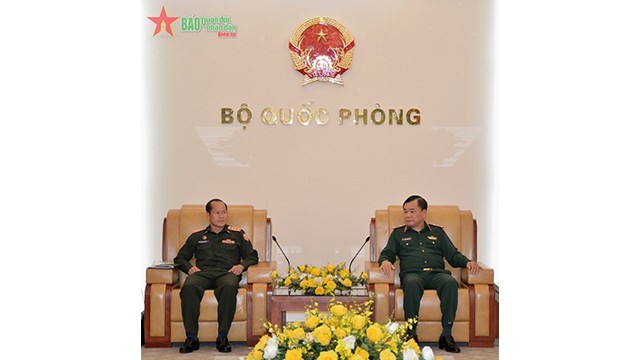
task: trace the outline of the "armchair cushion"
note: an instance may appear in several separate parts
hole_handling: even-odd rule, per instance
[[[200,307],[200,317],[199,321],[200,325],[199,337],[200,341],[207,341],[211,342],[216,340],[218,326],[217,319],[218,304],[213,290],[206,290],[203,297]],[[233,324],[230,330],[229,338],[246,340],[247,324],[247,309],[248,305],[247,292],[247,288],[239,288],[237,296],[237,304]],[[172,292],[171,312],[172,342],[182,342],[186,337],[182,320],[181,304],[179,295],[180,289],[174,289]]]

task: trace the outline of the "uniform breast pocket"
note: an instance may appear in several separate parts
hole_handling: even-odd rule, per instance
[[[401,243],[403,248],[410,248],[416,245],[416,241],[412,239],[408,239],[410,240],[402,240]]]
[[[209,253],[212,247],[212,244],[210,243],[201,243],[203,244],[198,244],[196,250],[196,256],[204,254]]]

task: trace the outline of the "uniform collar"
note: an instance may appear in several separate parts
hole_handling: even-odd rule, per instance
[[[424,222],[424,227],[420,232],[426,231],[431,232],[432,230],[428,223]],[[417,232],[417,231],[405,224],[404,231],[402,232],[407,233],[407,231],[412,230],[415,232]]]
[[[227,232],[227,233],[229,232],[227,223],[225,224],[221,231],[218,234],[220,233]],[[206,232],[211,232],[215,234],[216,234],[213,230],[212,231],[211,225],[210,223],[205,229]]]

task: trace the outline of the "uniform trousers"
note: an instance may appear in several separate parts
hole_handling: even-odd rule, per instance
[[[198,321],[200,314],[200,304],[206,289],[213,289],[216,298],[218,302],[218,333],[228,334],[232,322],[235,314],[237,301],[236,297],[238,292],[240,277],[228,272],[222,272],[219,270],[203,270],[188,276],[180,292],[181,300],[182,315],[186,333],[197,335],[199,327]]]
[[[419,313],[420,302],[425,290],[430,289],[435,289],[440,300],[441,313],[442,313],[441,323],[443,328],[442,335],[450,335],[458,304],[458,284],[454,277],[447,273],[431,271],[423,271],[421,272],[407,273],[402,276],[401,283],[404,295],[403,304],[405,316],[405,320],[418,317]],[[410,335],[416,335],[415,327],[410,331]]]

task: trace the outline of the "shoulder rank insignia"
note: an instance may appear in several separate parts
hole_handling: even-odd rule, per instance
[[[250,241],[250,240],[247,234],[243,232],[243,238],[248,241]]]
[[[436,226],[434,227],[445,228],[443,226],[436,224],[429,223],[430,226]]]
[[[240,232],[242,231],[242,229],[238,227],[233,226],[229,226],[228,229],[228,230]]]

